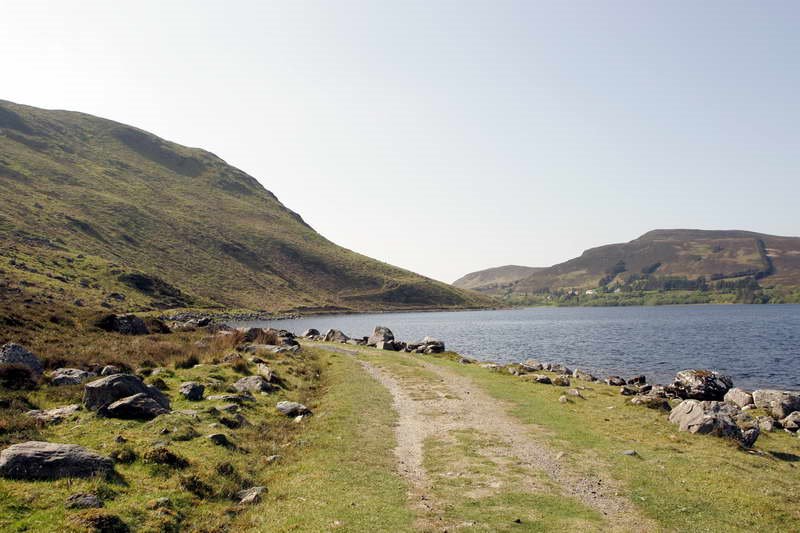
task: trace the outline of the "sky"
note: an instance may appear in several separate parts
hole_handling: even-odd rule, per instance
[[[448,282],[474,270],[507,264],[546,266],[569,259],[593,246],[630,240],[655,228],[744,229],[782,235],[800,235],[800,3],[770,1],[414,1],[148,1],[137,2],[0,0],[0,98],[39,107],[81,111],[136,126],[180,144],[207,149],[252,175],[328,239],[366,255]]]

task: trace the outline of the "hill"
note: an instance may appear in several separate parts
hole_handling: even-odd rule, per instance
[[[586,250],[581,256],[548,268],[540,269],[506,287],[501,295],[505,300],[536,301],[592,296],[584,304],[598,299],[614,304],[631,295],[642,296],[646,293],[694,293],[691,301],[705,302],[710,301],[794,301],[800,291],[800,238],[775,236],[746,231],[716,231],[688,229],[653,230],[630,242],[606,245]],[[679,299],[674,302],[663,298],[656,303],[678,303],[686,300]],[[604,292],[619,295],[602,299]],[[709,295],[731,295],[720,300]],[[709,296],[697,299],[697,292]],[[643,303],[633,299],[632,303]]]
[[[489,294],[495,294],[500,292],[507,288],[515,282],[531,275],[540,270],[540,268],[512,265],[507,265],[483,270],[471,273],[464,276],[453,282],[453,286],[463,289],[473,290]]]
[[[341,247],[324,238],[250,176],[207,151],[180,146],[133,127],[81,113],[39,109],[0,100],[0,267],[5,295],[26,294],[35,286],[43,299],[70,301],[82,306],[134,310],[182,307],[220,307],[270,311],[333,311],[479,307],[488,305],[485,298],[377,261]]]

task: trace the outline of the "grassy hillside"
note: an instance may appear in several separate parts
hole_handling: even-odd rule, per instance
[[[130,126],[75,112],[44,110],[0,101],[0,263],[5,287],[38,287],[51,297],[129,309],[180,307],[226,307],[271,311],[294,310],[307,311],[461,307],[485,306],[488,302],[476,294],[465,292],[339,247],[324,238],[250,176],[204,150],[182,147]]]
[[[535,272],[495,293],[506,300],[524,302],[548,302],[600,304],[686,303],[728,302],[797,301],[800,297],[800,238],[775,236],[743,231],[678,230],[653,230],[630,242],[602,246],[585,251],[580,257]]]
[[[497,267],[474,272],[466,275],[453,282],[453,286],[463,289],[473,290],[489,294],[497,293],[508,287],[517,281],[527,277],[542,269],[540,268],[512,265]]]

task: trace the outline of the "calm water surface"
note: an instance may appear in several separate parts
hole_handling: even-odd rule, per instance
[[[768,387],[800,389],[800,305],[696,305],[680,306],[608,308],[537,308],[491,311],[424,313],[395,313],[310,317],[292,320],[241,323],[236,325],[257,325],[284,328],[299,334],[306,328],[316,328],[323,332],[329,328],[337,328],[354,337],[369,335],[375,325],[388,326],[400,340],[420,340],[427,334],[445,341],[448,349],[474,358],[505,363],[534,358],[546,361],[561,362],[602,375],[644,373],[655,382],[669,382],[678,370],[686,368],[709,368],[732,375],[736,385],[749,388]]]

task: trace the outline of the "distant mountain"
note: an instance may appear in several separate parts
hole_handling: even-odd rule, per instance
[[[453,282],[453,286],[463,289],[473,290],[489,294],[496,294],[510,286],[515,282],[531,275],[543,269],[540,268],[514,265],[507,265],[483,270],[471,273],[464,276]]]
[[[0,260],[1,288],[14,295],[14,287],[37,287],[46,298],[74,299],[82,306],[101,305],[118,309],[145,309],[188,306],[242,308],[271,311],[299,310],[314,311],[482,307],[490,303],[487,299],[347,250],[325,239],[250,176],[207,151],[177,145],[130,126],[76,112],[43,110],[0,100]],[[343,206],[342,216],[351,216],[351,206]]]
[[[501,292],[493,294],[509,300],[536,301],[572,292],[580,295],[606,292],[643,294],[647,292],[689,291],[726,292],[751,299],[754,293],[760,294],[766,289],[775,289],[781,294],[800,295],[800,237],[782,237],[746,231],[718,231],[686,229],[653,230],[630,242],[606,245],[586,250],[581,256],[547,268],[539,269],[524,277],[504,286]]]

